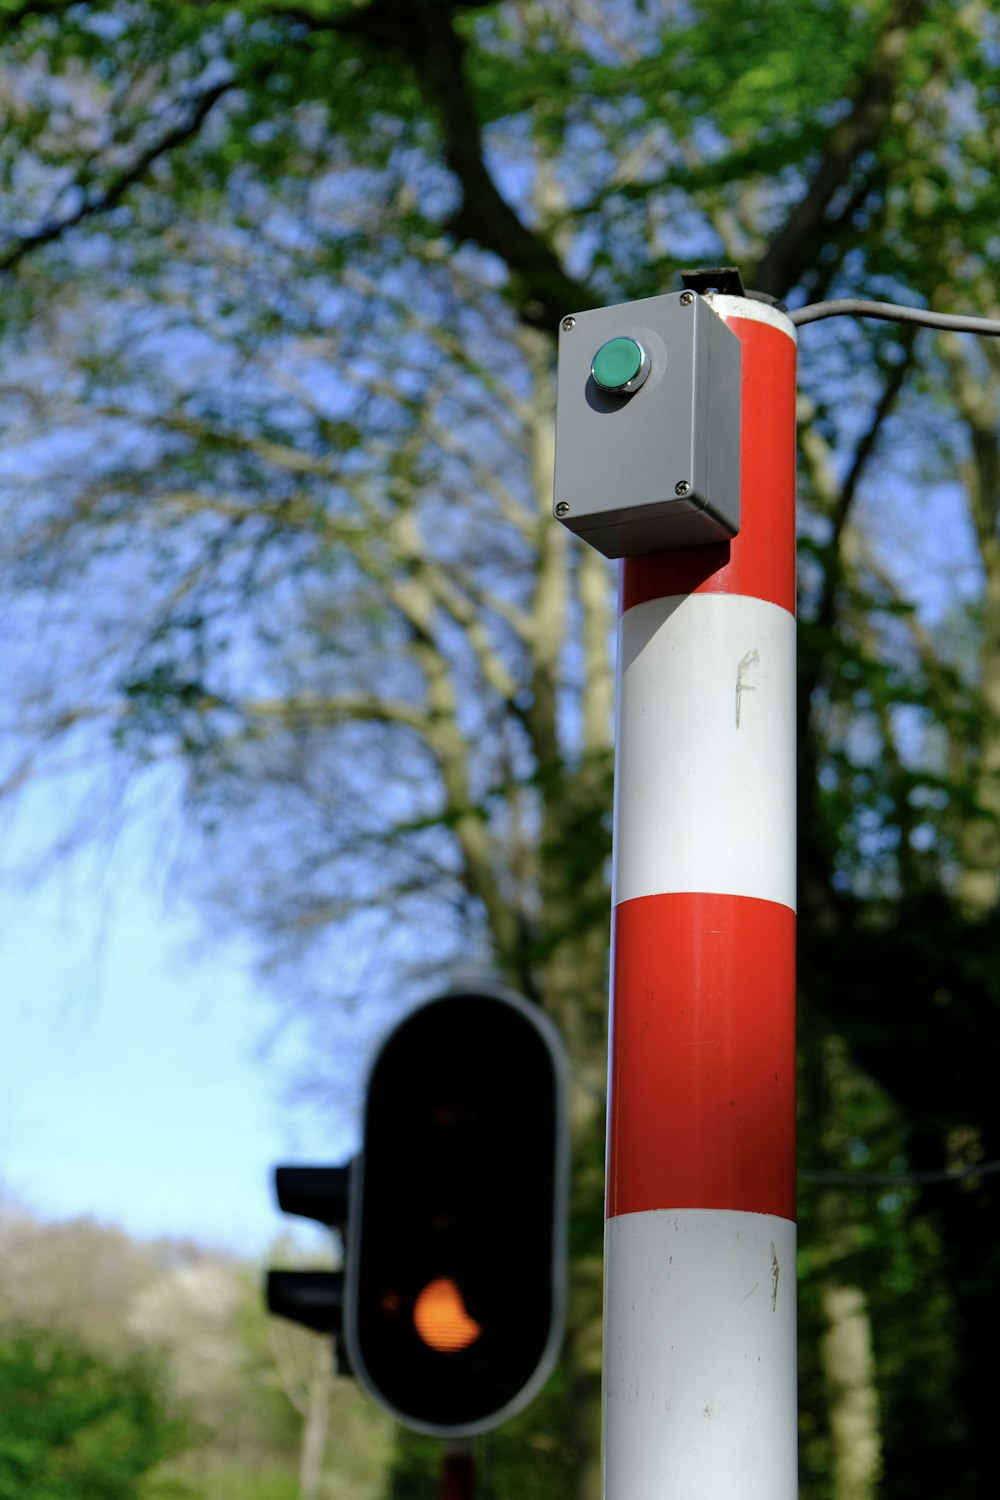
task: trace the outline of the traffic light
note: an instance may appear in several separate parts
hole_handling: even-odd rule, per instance
[[[344,1327],[351,1364],[360,1381],[397,1419],[418,1430],[445,1435],[471,1434],[495,1426],[530,1401],[555,1361],[562,1330],[567,1149],[565,1061],[559,1034],[538,1008],[502,989],[479,986],[442,995],[411,1013],[384,1042],[370,1074],[365,1108],[363,1149],[353,1168]]]
[[[343,1338],[344,1272],[315,1270],[268,1270],[266,1292],[268,1311],[335,1338],[336,1368],[340,1374],[351,1374]],[[317,1220],[336,1231],[344,1238],[348,1215],[350,1167],[306,1167],[280,1166],[275,1169],[276,1194],[281,1211]]]

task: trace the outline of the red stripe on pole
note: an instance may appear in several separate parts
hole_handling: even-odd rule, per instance
[[[732,318],[726,320],[743,344],[741,425],[742,459],[741,522],[739,534],[730,542],[623,559],[620,574],[620,612],[651,599],[696,592],[747,595],[767,600],[795,613],[795,344],[784,330],[752,319]]]
[[[733,1209],[795,1218],[795,1154],[794,913],[785,905],[746,897],[683,893],[642,897],[620,903],[614,916],[611,1108],[608,1157],[607,1216],[646,1210],[684,1208]]]

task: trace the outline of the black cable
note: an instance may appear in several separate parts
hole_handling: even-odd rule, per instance
[[[871,318],[900,323],[909,323],[949,331],[970,332],[988,336],[1000,336],[1000,319],[955,315],[902,305],[854,298],[846,298],[817,302],[789,312],[788,316],[794,325],[799,326],[831,317],[845,315]]]
[[[854,1186],[889,1187],[918,1183],[940,1183],[979,1179],[1000,1172],[1000,1160],[979,1162],[963,1168],[923,1171],[880,1172],[821,1170],[802,1170],[797,1174],[801,1180],[819,1184],[836,1184]]]

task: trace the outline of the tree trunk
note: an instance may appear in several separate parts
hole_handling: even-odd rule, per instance
[[[820,1360],[828,1391],[828,1415],[832,1452],[833,1500],[875,1500],[881,1469],[881,1443],[879,1407],[869,1311],[866,1296],[859,1286],[845,1285],[832,1278],[825,1283],[820,1297],[827,1328],[820,1343]]]
[[[299,1476],[299,1500],[320,1500],[329,1429],[330,1403],[334,1377],[330,1341],[322,1339],[316,1341],[314,1368],[308,1385],[306,1410],[304,1416],[300,1453]]]

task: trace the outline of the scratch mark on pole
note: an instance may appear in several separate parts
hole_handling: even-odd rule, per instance
[[[771,1254],[771,1292],[772,1312],[776,1311],[776,1307],[780,1269],[776,1253],[775,1243],[771,1242],[770,1248]]]
[[[741,719],[741,704],[742,696],[745,692],[756,691],[755,687],[744,682],[745,676],[751,667],[759,663],[759,651],[755,648],[743,655],[738,665],[735,692],[735,725],[739,730]]]

